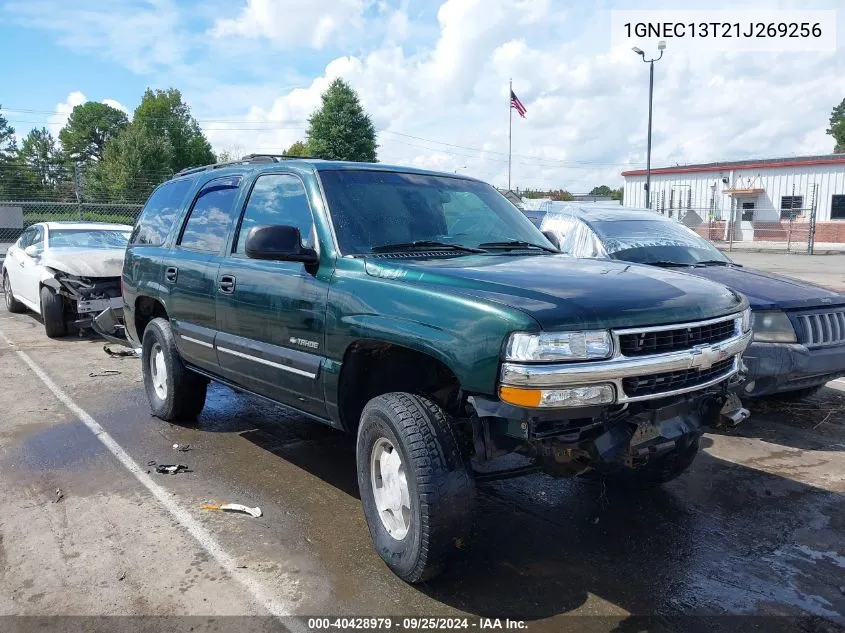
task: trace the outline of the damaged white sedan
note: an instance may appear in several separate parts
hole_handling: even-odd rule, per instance
[[[69,326],[75,326],[79,331],[89,327],[94,316],[109,308],[122,308],[120,279],[125,251],[132,229],[129,225],[90,222],[45,222],[32,225],[24,230],[17,242],[8,249],[2,268],[2,277],[6,306],[9,312],[24,312],[27,308],[41,315],[47,336],[53,338],[67,334]]]

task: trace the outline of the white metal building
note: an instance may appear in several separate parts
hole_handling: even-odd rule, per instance
[[[845,242],[845,154],[829,155],[700,164],[655,168],[651,170],[651,208],[675,217],[688,216],[692,210],[705,222],[730,221],[733,217],[736,223],[734,239],[756,239],[767,239],[758,235],[784,223],[807,223],[815,215],[817,241]],[[645,169],[622,172],[625,181],[623,204],[630,207],[645,207]]]

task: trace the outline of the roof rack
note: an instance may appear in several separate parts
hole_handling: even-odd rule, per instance
[[[259,163],[278,163],[286,160],[309,159],[314,159],[314,157],[306,156],[293,156],[282,154],[258,154],[254,153],[243,156],[240,160],[229,161],[221,163],[215,163],[203,166],[182,169],[174,176],[182,176],[216,169],[226,167]]]

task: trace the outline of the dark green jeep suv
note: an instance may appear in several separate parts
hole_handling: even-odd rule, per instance
[[[197,418],[212,379],[295,408],[309,417],[357,435],[358,482],[365,515],[377,551],[395,573],[411,583],[433,577],[468,536],[476,482],[540,470],[554,476],[598,474],[648,486],[678,476],[695,458],[703,425],[715,423],[742,365],[740,356],[750,340],[748,302],[715,282],[625,262],[581,260],[561,255],[532,223],[491,186],[473,179],[406,168],[252,155],[239,162],[187,170],[159,187],[149,198],[131,237],[123,270],[126,330],[133,342],[142,348],[144,382],[153,413],[162,419]]]

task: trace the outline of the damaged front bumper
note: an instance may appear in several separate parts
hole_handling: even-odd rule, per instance
[[[602,469],[608,466],[637,468],[662,455],[691,445],[708,427],[735,426],[747,418],[748,413],[731,393],[743,378],[741,373],[731,379],[697,392],[647,402],[633,403],[618,406],[549,411],[521,408],[488,397],[474,396],[469,399],[476,413],[473,422],[474,453],[478,462],[489,461],[510,452],[524,453],[533,459],[534,467],[554,476],[563,477],[574,476],[591,469]],[[496,475],[486,475],[493,480]]]
[[[91,328],[100,336],[111,343],[127,347],[134,348],[126,334],[125,326],[123,317],[122,302],[119,310],[114,307],[109,307],[96,316],[91,322]]]
[[[120,289],[120,278],[93,278],[81,277],[61,272],[55,272],[53,277],[44,281],[45,285],[51,286],[57,293],[64,298],[70,311],[69,316],[72,323],[81,330],[92,326],[93,319],[105,310],[114,309],[122,312],[123,302]]]
[[[739,392],[742,396],[757,397],[819,386],[845,375],[845,345],[840,345],[810,349],[801,344],[767,343],[754,342],[750,346],[742,358],[747,366],[747,377]]]

